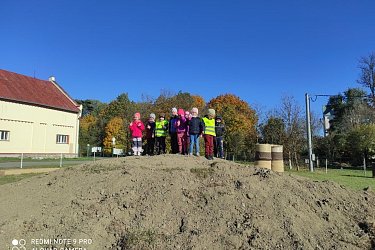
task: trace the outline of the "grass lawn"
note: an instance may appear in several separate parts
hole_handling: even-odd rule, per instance
[[[23,179],[32,177],[38,175],[40,175],[40,173],[30,173],[28,174],[12,175],[4,176],[0,176],[0,185],[1,185],[5,184],[19,181]]]
[[[301,169],[300,171],[292,170],[287,170],[286,173],[290,173],[296,175],[307,177],[312,179],[321,181],[328,180],[333,181],[339,184],[355,190],[362,190],[365,188],[370,187],[375,192],[375,178],[372,178],[372,174],[371,169],[366,171],[366,176],[363,170],[339,169],[328,169],[327,174],[324,169],[315,169],[314,173],[306,169]]]

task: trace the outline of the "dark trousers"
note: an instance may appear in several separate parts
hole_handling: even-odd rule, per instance
[[[175,131],[174,133],[170,133],[171,141],[171,148],[172,154],[177,154],[179,152],[178,145],[178,141],[177,134]]]
[[[224,158],[224,154],[223,141],[223,136],[219,136],[221,137],[215,137],[214,140],[214,155],[218,157],[219,158]]]
[[[164,137],[157,137],[155,138],[156,146],[156,154],[165,154],[166,146],[165,139],[167,138],[163,136]]]
[[[148,141],[147,142],[145,146],[145,154],[152,155],[154,154],[155,140],[155,138],[150,138],[146,140]]]
[[[213,135],[209,135],[205,134],[204,136],[205,148],[205,156],[213,156],[214,146],[213,140],[214,136]]]

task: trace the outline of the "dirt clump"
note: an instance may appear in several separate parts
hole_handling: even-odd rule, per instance
[[[12,249],[12,239],[23,239],[27,247],[99,250],[104,249],[375,249],[375,194],[371,190],[359,192],[353,191],[332,182],[317,182],[285,173],[281,174],[264,169],[259,169],[219,159],[210,162],[202,157],[188,157],[177,155],[163,155],[151,157],[130,157],[104,160],[66,168],[57,171],[1,186],[0,199],[0,245],[6,249]],[[84,238],[87,243],[77,242]]]

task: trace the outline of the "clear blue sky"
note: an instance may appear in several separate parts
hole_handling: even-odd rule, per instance
[[[82,1],[62,0],[2,0],[0,20],[0,68],[14,72],[45,79],[52,75],[74,99],[95,99],[105,102],[115,99],[120,93],[127,92],[132,100],[139,101],[142,94],[158,97],[161,89],[188,92],[203,96],[206,101],[222,93],[234,93],[251,105],[255,104],[268,108],[276,107],[283,95],[293,95],[300,104],[304,106],[304,93],[321,94],[336,94],[350,87],[360,87],[356,82],[359,72],[357,67],[359,58],[375,51],[375,0],[311,0],[227,1],[131,0]],[[315,102],[312,109],[321,111],[321,104]]]

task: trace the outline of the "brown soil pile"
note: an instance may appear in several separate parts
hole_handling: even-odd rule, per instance
[[[201,157],[188,157],[173,155],[150,157],[130,157],[98,161],[64,169],[10,184],[1,186],[0,201],[0,249],[12,249],[12,239],[25,239],[21,242],[28,249],[88,249],[92,250],[111,249],[368,249],[375,248],[375,194],[371,191],[355,192],[330,182],[316,182],[299,177],[276,173],[221,160],[208,161]],[[77,242],[82,239],[87,243]]]

